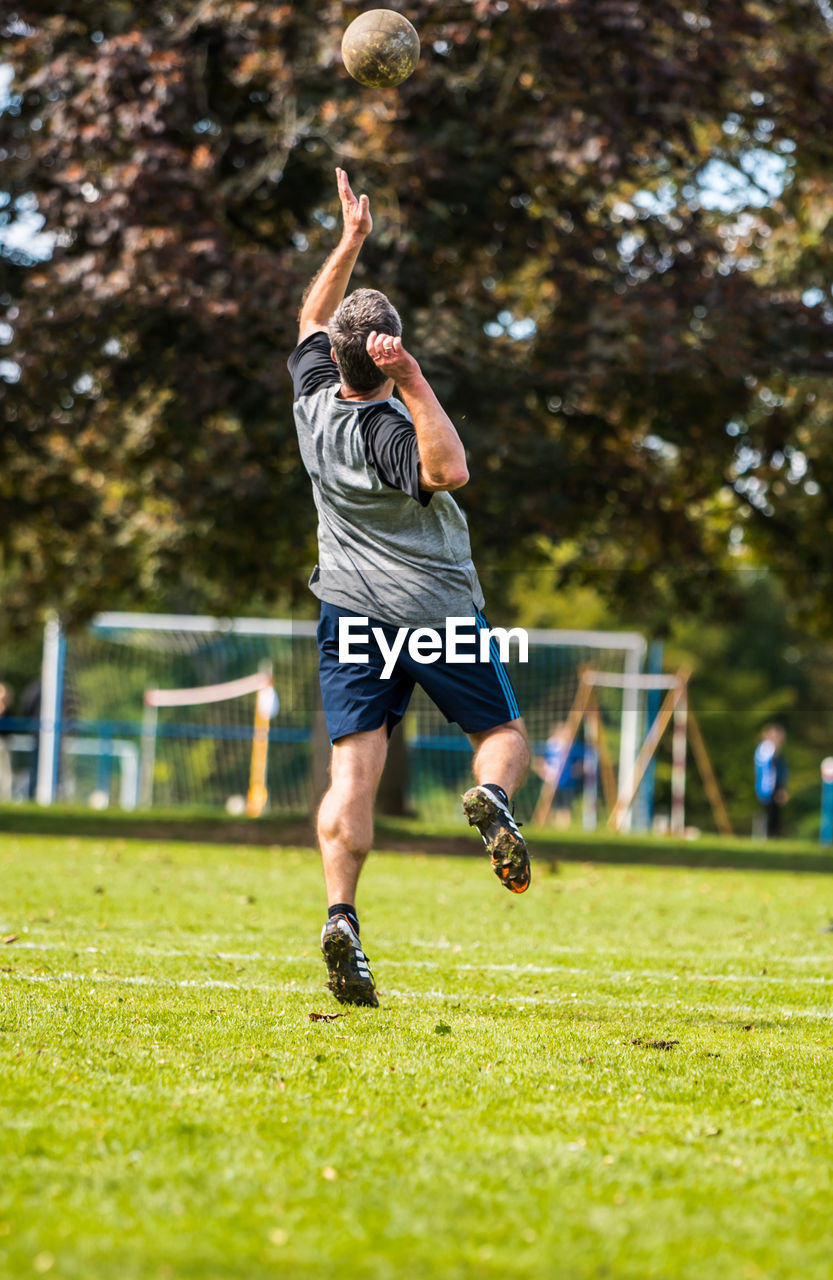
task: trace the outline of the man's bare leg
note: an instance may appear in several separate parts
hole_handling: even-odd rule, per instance
[[[506,888],[515,893],[522,893],[528,888],[530,881],[529,859],[525,843],[508,806],[508,801],[522,783],[529,767],[531,755],[523,721],[519,718],[481,733],[468,735],[474,749],[473,772],[477,784],[463,796],[463,810],[470,824],[478,827],[491,860],[493,869]]]
[[[333,744],[331,756],[331,784],[321,802],[318,814],[318,835],[329,906],[340,902],[355,904],[358,880],[373,840],[373,810],[376,793],[387,754],[387,729],[383,726],[377,730],[349,735]]]
[[[318,835],[329,907],[344,905],[350,912],[339,912],[329,919],[322,933],[322,949],[327,965],[330,989],[340,1002],[375,1006],[378,1002],[369,965],[358,940],[358,925],[354,912],[359,877],[373,840],[373,806],[387,751],[387,730],[384,726],[377,730],[349,735],[333,744],[331,759],[331,784],[320,805],[318,816]]]
[[[529,769],[531,756],[528,740],[523,720],[519,718],[481,733],[468,735],[475,752],[472,767],[476,783],[497,783],[510,798],[520,787]]]

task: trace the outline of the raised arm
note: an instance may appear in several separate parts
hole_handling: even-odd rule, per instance
[[[367,340],[367,351],[382,373],[395,382],[400,396],[413,419],[420,461],[420,486],[427,491],[452,490],[464,486],[469,478],[464,447],[454,426],[442,407],[415,358],[403,348],[401,338],[372,331]]]
[[[340,241],[316,275],[305,293],[299,316],[299,343],[313,332],[326,330],[330,318],[343,299],[356,261],[365,239],[372,229],[368,195],[355,196],[350,186],[347,173],[338,167],[336,171],[338,192],[341,203],[343,227]]]

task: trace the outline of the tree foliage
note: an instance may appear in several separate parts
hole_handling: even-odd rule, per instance
[[[315,554],[312,502],[294,441],[287,370],[300,294],[336,237],[333,167],[340,163],[372,198],[376,227],[355,278],[387,290],[401,307],[412,344],[466,439],[474,479],[463,497],[480,559],[508,569],[549,557],[563,576],[590,573],[619,599],[661,591],[666,602],[694,605],[728,564],[770,559],[820,624],[833,570],[829,375],[833,367],[829,177],[833,166],[833,70],[825,7],[814,0],[524,0],[416,0],[401,7],[419,29],[424,47],[418,72],[395,92],[361,89],[340,67],[340,33],[362,6],[238,0],[84,0],[55,7],[21,0],[3,32],[14,94],[0,118],[0,151],[8,194],[0,303],[10,330],[0,466],[0,523],[9,601],[23,618],[48,600],[77,616],[117,599],[228,611],[300,591]],[[56,242],[45,262],[10,248],[10,228],[37,208]]]

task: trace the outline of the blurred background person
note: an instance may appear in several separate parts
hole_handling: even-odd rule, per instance
[[[10,722],[13,699],[13,691],[10,686],[4,683],[0,683],[0,802],[12,800],[12,785],[13,781],[11,755],[4,736],[11,730],[5,726]]]
[[[543,755],[534,760],[533,767],[546,786],[556,787],[552,805],[556,827],[566,829],[571,823],[573,806],[582,785],[583,775],[583,748],[576,737],[571,744],[567,723],[560,722],[553,725],[545,744]]]
[[[779,837],[782,833],[782,812],[788,798],[786,787],[788,778],[788,769],[783,750],[786,735],[783,726],[770,724],[764,727],[754,754],[756,796],[763,807],[764,831],[767,838]]]

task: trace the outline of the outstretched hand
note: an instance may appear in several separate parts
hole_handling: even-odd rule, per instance
[[[370,212],[368,195],[364,194],[357,198],[351,188],[346,171],[336,167],[337,185],[342,211],[344,235],[355,235],[367,236],[372,230],[372,220]]]
[[[398,384],[420,372],[418,361],[404,349],[401,337],[395,337],[388,334],[372,331],[368,336],[366,344],[367,353],[383,374]]]

